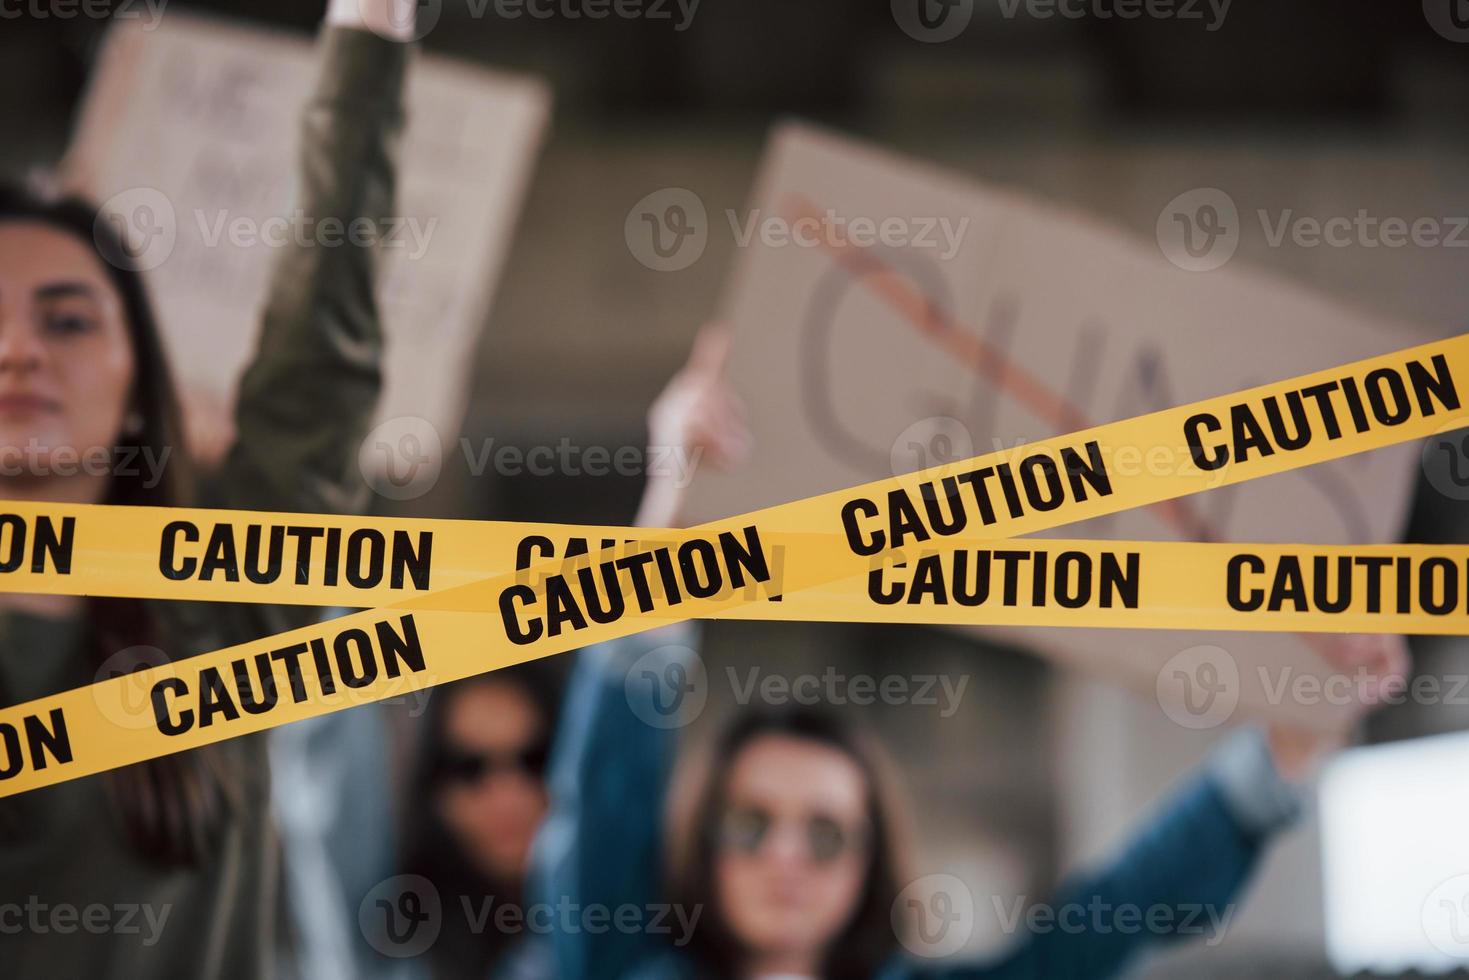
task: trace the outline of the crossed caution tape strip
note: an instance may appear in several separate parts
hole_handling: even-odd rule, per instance
[[[1462,399],[1469,373],[1469,334],[1324,371],[767,509],[685,530],[670,530],[15,502],[0,503],[0,589],[19,592],[350,607],[364,611],[0,710],[0,796],[10,795],[691,618],[723,618],[1330,632],[1462,633],[1469,622],[1469,547],[1413,545],[1348,546],[1016,539],[1023,535],[1469,426]],[[1176,466],[1119,467],[1120,454],[1155,459],[1159,451]]]

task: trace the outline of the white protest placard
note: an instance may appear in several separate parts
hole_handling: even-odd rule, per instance
[[[126,20],[115,23],[95,70],[62,175],[65,183],[100,201],[155,191],[171,210],[174,246],[165,259],[147,271],[172,364],[188,397],[229,405],[239,376],[253,351],[274,256],[313,217],[292,211],[301,112],[320,72],[313,44],[307,38],[211,19],[171,15],[150,31]],[[407,118],[398,188],[398,212],[385,230],[380,293],[388,345],[379,421],[411,416],[427,420],[443,440],[453,440],[462,419],[473,348],[508,248],[550,109],[549,93],[539,81],[420,55],[410,71],[406,95]]]
[[[1142,241],[1083,218],[810,128],[793,124],[775,132],[748,213],[730,218],[742,246],[721,315],[734,333],[728,375],[749,406],[756,445],[748,464],[728,473],[701,468],[691,489],[690,521],[711,520],[943,462],[998,450],[1373,355],[1428,339],[1421,329],[1378,321],[1286,282],[1214,261],[1231,245],[1203,193],[1197,207],[1161,217],[1158,242]],[[1290,635],[1039,629],[1004,631],[1003,639],[1151,693],[1179,723],[1210,727],[1222,712],[1323,723],[1343,699],[1304,702],[1280,687],[1328,669],[1308,639]],[[1416,471],[1419,447],[1409,444],[1059,529],[1055,536],[1223,541],[1382,542],[1398,540]],[[1112,468],[1176,468],[1192,465],[1181,436],[1177,447],[1117,447]]]

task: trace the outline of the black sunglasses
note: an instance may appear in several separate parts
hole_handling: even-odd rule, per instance
[[[515,773],[537,778],[542,777],[548,764],[549,747],[542,742],[514,751],[493,753],[489,752],[475,752],[452,748],[445,749],[436,768],[436,777],[442,781],[468,785],[476,784],[493,775]]]

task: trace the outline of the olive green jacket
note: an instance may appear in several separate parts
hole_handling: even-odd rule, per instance
[[[231,799],[224,839],[202,867],[164,868],[146,861],[126,840],[104,776],[85,778],[4,800],[0,823],[0,972],[11,978],[250,978],[270,976],[276,939],[278,850],[268,815],[268,775],[263,738],[246,736],[214,748]],[[237,436],[208,503],[229,507],[283,511],[359,512],[370,495],[357,466],[357,450],[372,418],[380,387],[383,336],[373,289],[377,251],[345,244],[332,247],[294,244],[278,255],[256,355],[241,381],[236,412]],[[394,201],[395,161],[403,123],[402,86],[410,49],[363,32],[328,27],[320,38],[322,74],[303,118],[297,207],[313,219],[389,218]],[[85,653],[87,623],[10,613],[0,618],[0,688],[13,704],[92,682],[96,668]],[[169,656],[187,656],[305,625],[320,615],[313,607],[224,606],[160,604],[190,648]]]

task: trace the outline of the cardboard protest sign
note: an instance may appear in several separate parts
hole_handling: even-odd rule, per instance
[[[1177,216],[1179,228],[1145,243],[1082,218],[809,128],[789,125],[773,137],[748,214],[730,219],[743,244],[722,313],[734,336],[729,377],[749,406],[757,443],[749,463],[730,473],[701,469],[692,488],[690,521],[705,521],[852,484],[1025,443],[1373,354],[1426,337],[1422,330],[1376,321],[1295,286],[1233,267],[1202,271],[1200,257],[1226,229],[1209,226],[1207,207]],[[1056,535],[1171,540],[1361,543],[1397,541],[1417,466],[1417,447],[1408,444],[1059,529]],[[1280,681],[1326,670],[1311,641],[1293,635],[1029,629],[1000,633],[1058,662],[1079,665],[1151,693],[1185,724],[1214,725],[1221,711],[1325,723],[1334,706],[1281,696]],[[1177,447],[1117,447],[1113,467],[1175,470],[1192,464],[1181,438]]]
[[[101,53],[64,169],[63,180],[102,202],[153,202],[146,218],[168,208],[174,237],[172,249],[147,271],[174,368],[189,397],[229,405],[237,378],[252,354],[274,254],[312,217],[293,212],[292,188],[301,111],[319,73],[312,43],[305,38],[208,19],[172,15],[150,31],[119,20]],[[549,112],[549,94],[538,81],[420,56],[411,69],[406,100],[408,117],[398,189],[399,212],[384,231],[382,301],[389,345],[379,420],[413,416],[427,420],[443,439],[453,439],[464,410],[472,348],[492,296]],[[138,221],[142,212],[133,207],[119,217]]]

